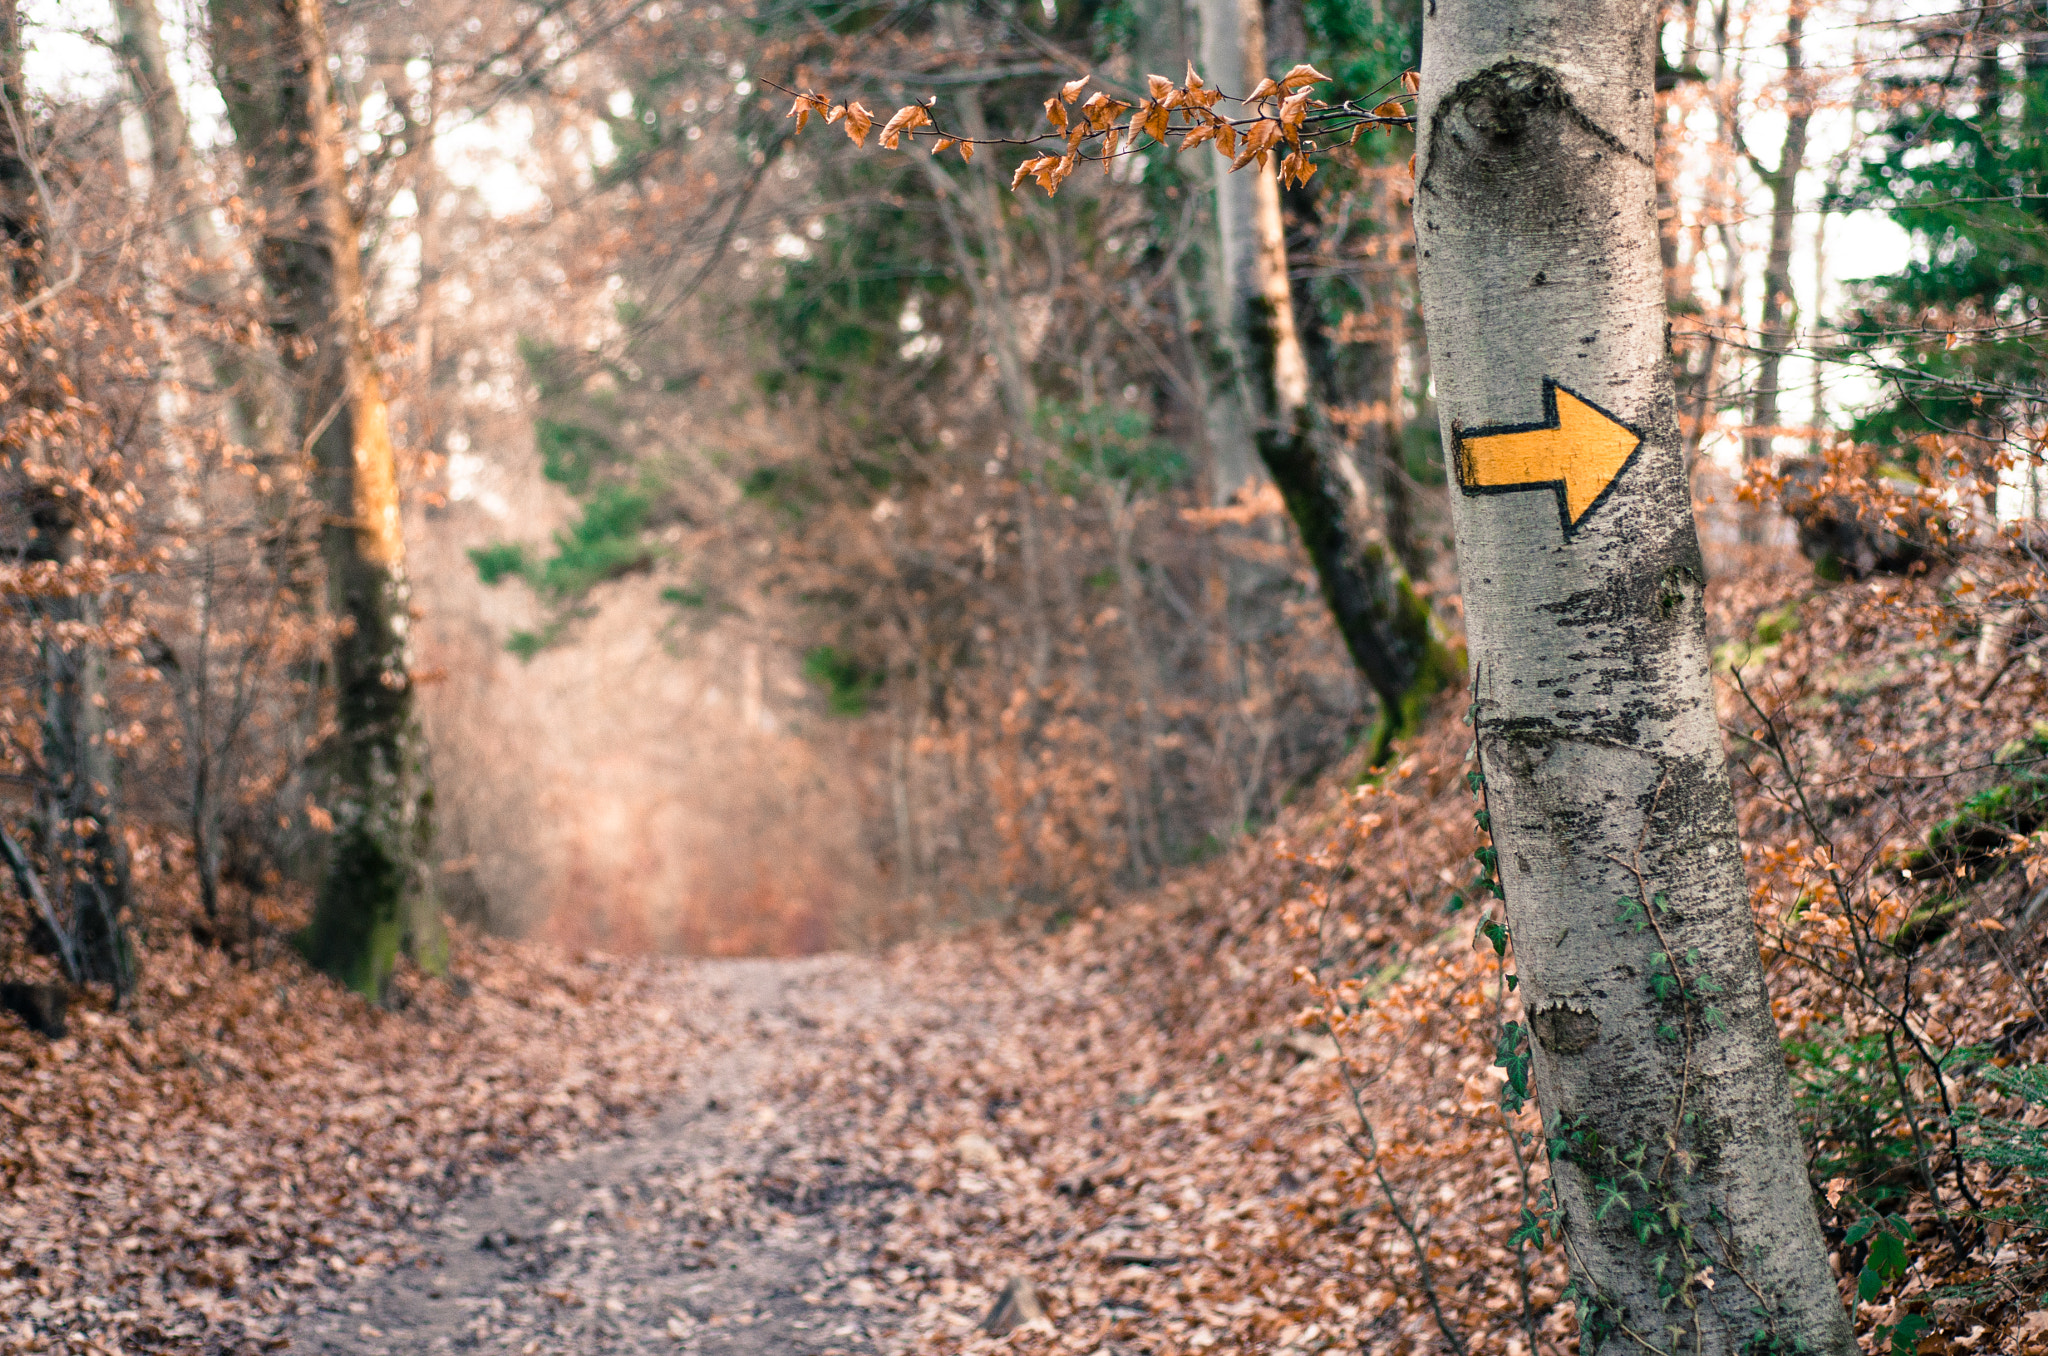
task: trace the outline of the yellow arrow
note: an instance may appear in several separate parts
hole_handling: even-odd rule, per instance
[[[1564,533],[1568,538],[1628,465],[1642,441],[1640,434],[1605,411],[1546,378],[1543,391],[1547,420],[1539,424],[1496,426],[1461,432],[1456,439],[1455,452],[1461,486],[1467,494],[1496,493],[1549,487],[1556,489]]]

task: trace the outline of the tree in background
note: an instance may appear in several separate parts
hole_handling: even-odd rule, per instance
[[[336,701],[335,731],[324,754],[335,830],[305,948],[315,963],[360,992],[380,992],[401,945],[426,968],[439,968],[446,948],[427,855],[431,840],[431,784],[408,664],[410,619],[395,458],[369,321],[359,233],[348,193],[342,127],[328,72],[329,47],[317,0],[212,0],[210,31],[214,72],[235,132],[245,189],[256,204],[256,261],[272,305],[270,326],[294,398],[294,437],[312,461],[315,496],[327,509],[320,537],[328,606],[336,626],[330,676]]]
[[[1226,174],[1218,184],[1219,222],[1239,197],[1256,204],[1259,293],[1238,303],[1249,320],[1242,345],[1271,353],[1270,413],[1257,437],[1262,460],[1280,489],[1346,646],[1379,705],[1371,761],[1383,761],[1396,738],[1417,728],[1432,698],[1459,681],[1458,667],[1425,596],[1435,553],[1421,537],[1420,488],[1409,468],[1400,363],[1409,304],[1399,291],[1398,241],[1406,232],[1392,177],[1372,172],[1372,160],[1396,160],[1405,137],[1352,143],[1361,153],[1339,158],[1336,175],[1345,187],[1298,185],[1285,196],[1305,239],[1291,248],[1282,212],[1280,177],[1266,172]],[[1274,1],[1243,44],[1244,89],[1254,87],[1267,71],[1326,61],[1336,77],[1329,99],[1374,102],[1392,91],[1418,55],[1419,15],[1414,9]],[[1353,242],[1333,217],[1361,202],[1372,203],[1380,230]],[[1373,262],[1337,262],[1345,252]]]
[[[127,922],[130,888],[127,854],[116,811],[120,772],[108,697],[110,560],[125,543],[124,466],[118,434],[80,394],[82,371],[52,362],[62,344],[81,368],[104,358],[98,346],[110,331],[88,315],[74,325],[51,320],[51,309],[82,276],[81,222],[58,209],[34,110],[24,95],[20,18],[12,2],[0,6],[0,223],[5,302],[12,408],[0,438],[5,466],[16,473],[8,495],[21,518],[20,559],[35,655],[40,757],[31,765],[35,824],[48,879],[37,880],[22,846],[9,838],[4,845],[14,877],[38,905],[42,923],[73,980],[111,984],[118,1001],[134,983],[136,962]],[[126,329],[117,315],[111,333]]]

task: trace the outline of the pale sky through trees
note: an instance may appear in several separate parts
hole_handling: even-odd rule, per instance
[[[1820,277],[1814,264],[1815,209],[1832,167],[1845,163],[1879,117],[1842,100],[1860,70],[1926,59],[1899,56],[1893,21],[1945,11],[1944,5],[1845,2],[1815,6],[1806,25],[1807,64],[1824,82],[1798,196],[1800,213],[1793,278],[1801,327],[1839,312],[1855,279],[1896,271],[1911,249],[1907,235],[1887,214],[1868,210],[1830,216]],[[447,114],[435,148],[437,162],[452,183],[475,188],[495,213],[509,217],[532,210],[543,196],[527,169],[531,153],[532,118],[516,107],[502,106],[479,121],[460,111]],[[113,61],[99,36],[113,31],[112,11],[106,0],[32,0],[24,6],[31,48],[26,68],[32,88],[99,97],[117,86]],[[1777,41],[1783,8],[1763,5],[1736,9],[1727,54],[1739,85],[1744,131],[1751,150],[1770,164],[1782,139],[1785,118],[1774,93],[1785,66]],[[166,6],[167,46],[201,147],[227,140],[219,99],[193,47],[194,14],[185,0]],[[1708,215],[1704,199],[1715,173],[1714,111],[1704,99],[1690,116],[1691,138],[1679,181],[1682,215],[1689,221]],[[1769,191],[1745,165],[1731,175],[1742,191],[1735,225],[1745,257],[1759,256],[1769,232]],[[1796,343],[1782,376],[1784,415],[1794,423],[1812,420],[1812,366]],[[1829,413],[1837,418],[1871,398],[1878,387],[1865,373],[1828,366],[1823,381]],[[1730,468],[1740,460],[1740,411],[1730,409],[1703,438],[1701,447]],[[1696,262],[1695,285],[1704,297],[1719,291],[1720,247],[1710,239],[1709,248]],[[612,157],[610,129],[593,119],[585,130],[588,160],[601,167]],[[1752,262],[1743,278],[1744,311],[1753,317],[1760,301],[1761,275]],[[736,94],[752,90],[735,62]],[[403,214],[410,200],[402,197],[393,212]],[[1826,292],[1816,306],[1816,284]]]

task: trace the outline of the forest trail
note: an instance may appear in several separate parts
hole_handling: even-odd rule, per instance
[[[868,1279],[874,1217],[911,1186],[896,1180],[841,1180],[827,1146],[806,1134],[805,1107],[778,1088],[778,1075],[794,1061],[824,1053],[805,1046],[816,1032],[855,1030],[888,996],[880,967],[859,958],[709,961],[678,968],[668,1004],[675,1022],[711,1047],[712,1059],[680,1099],[627,1134],[574,1155],[515,1162],[497,1180],[457,1197],[420,1231],[420,1256],[303,1317],[290,1334],[293,1351],[360,1354],[440,1351],[790,1353],[794,1356],[847,1356],[886,1349],[886,1305]]]

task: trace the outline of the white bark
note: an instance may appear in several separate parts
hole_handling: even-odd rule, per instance
[[[1454,503],[1482,761],[1547,1133],[1580,1135],[1553,1167],[1582,1326],[1593,1345],[1707,1354],[1742,1352],[1760,1334],[1833,1356],[1856,1350],[1825,1256],[1760,965],[1708,671],[1701,564],[1673,407],[1652,165],[1654,0],[1435,0],[1428,13],[1418,127],[1416,226],[1424,311],[1445,438],[1469,482],[1481,427],[1543,423],[1545,382],[1558,382],[1641,437],[1606,494],[1566,527],[1550,485],[1465,487]],[[1630,1220],[1673,1210],[1689,1243],[1668,1228],[1641,1243]],[[1658,953],[1674,955],[1683,991],[1657,996]],[[1603,1182],[1621,1191],[1628,1208],[1608,1203]]]
[[[1221,360],[1206,415],[1212,454],[1212,495],[1216,503],[1226,502],[1246,484],[1262,478],[1254,440],[1258,407],[1252,357],[1243,346],[1245,303],[1257,293],[1254,177],[1229,174],[1225,164],[1205,155],[1206,171],[1214,177],[1217,236],[1209,278],[1209,308],[1214,327],[1209,343]],[[1220,82],[1236,78],[1246,68],[1239,0],[1197,0],[1201,25],[1201,66]]]
[[[1218,383],[1210,416],[1213,440],[1219,445],[1215,475],[1219,501],[1259,476],[1255,437],[1261,429],[1289,430],[1308,397],[1309,375],[1296,324],[1288,278],[1283,216],[1278,179],[1273,170],[1250,167],[1233,174],[1219,159],[1205,157],[1216,180],[1217,247],[1212,277],[1212,307],[1222,332],[1215,337],[1230,369],[1229,380]],[[1267,71],[1262,0],[1199,0],[1202,33],[1201,64],[1227,95],[1242,97],[1255,87]]]

